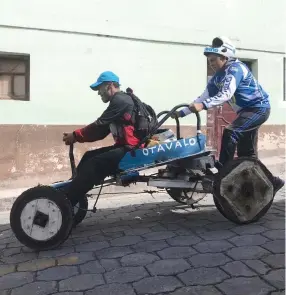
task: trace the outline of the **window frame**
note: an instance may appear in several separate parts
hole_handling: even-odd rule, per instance
[[[30,101],[30,55],[24,54],[16,54],[4,53],[0,53],[0,62],[5,61],[6,59],[7,62],[12,61],[18,61],[24,63],[25,67],[25,72],[23,73],[12,73],[6,72],[0,73],[0,75],[7,75],[12,77],[11,84],[11,93],[15,94],[14,93],[14,85],[15,81],[14,80],[16,76],[24,76],[25,78],[25,93],[24,97],[21,97],[13,96],[9,99],[4,98],[0,98],[0,102],[1,100]]]

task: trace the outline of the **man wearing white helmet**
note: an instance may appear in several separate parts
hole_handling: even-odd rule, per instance
[[[193,112],[199,112],[217,106],[224,104],[225,102],[229,103],[237,114],[237,118],[228,126],[224,130],[221,145],[221,150],[219,160],[218,167],[233,159],[237,146],[237,152],[239,157],[246,156],[256,156],[255,144],[258,134],[259,127],[269,118],[270,112],[270,107],[269,96],[260,85],[246,65],[235,57],[236,49],[230,40],[225,37],[215,37],[212,42],[212,46],[205,48],[204,54],[207,58],[210,65],[215,72],[202,95],[195,99],[193,103],[188,107],[176,112],[176,116],[183,117]],[[273,177],[274,190],[277,191],[283,187],[284,181],[277,177]]]

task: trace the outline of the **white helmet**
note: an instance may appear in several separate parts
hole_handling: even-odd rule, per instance
[[[230,40],[226,37],[215,37],[212,42],[212,46],[210,47],[206,47],[204,50],[204,55],[212,54],[216,54],[229,58],[234,58],[235,56],[236,49],[235,47]]]

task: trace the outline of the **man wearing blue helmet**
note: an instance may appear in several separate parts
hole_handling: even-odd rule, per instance
[[[229,103],[237,114],[237,118],[228,126],[224,130],[221,145],[221,149],[218,166],[218,168],[234,158],[236,147],[238,157],[247,156],[257,156],[255,145],[257,139],[259,127],[269,118],[270,112],[270,107],[269,96],[261,86],[246,65],[235,57],[236,49],[232,42],[225,37],[215,37],[212,42],[212,46],[205,48],[204,54],[207,58],[210,65],[215,72],[214,76],[210,80],[204,92],[188,107],[176,112],[176,116],[183,117],[193,112],[199,112],[217,106],[224,104],[225,102]],[[284,181],[277,177],[273,177],[273,184],[276,192],[283,187]]]
[[[99,185],[104,178],[115,173],[120,161],[128,151],[139,143],[140,139],[136,136],[134,102],[130,95],[128,95],[120,90],[119,77],[112,72],[106,71],[99,76],[96,82],[89,87],[98,93],[104,103],[109,103],[108,107],[96,121],[82,128],[69,133],[64,133],[63,140],[68,146],[76,142],[91,142],[103,139],[110,133],[114,136],[115,145],[109,146],[86,152],[80,162],[77,168],[77,175],[72,181],[67,195],[73,206],[77,203],[79,198],[87,193],[95,185]]]

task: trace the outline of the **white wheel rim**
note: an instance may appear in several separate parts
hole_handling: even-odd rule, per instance
[[[60,208],[56,204],[56,203],[50,200],[43,198],[39,198],[27,203],[22,212],[20,218],[22,230],[31,238],[35,240],[42,241],[46,241],[50,239],[58,233],[62,225],[62,214]],[[44,227],[38,225],[33,222],[37,212],[40,212],[48,216],[48,221]]]

